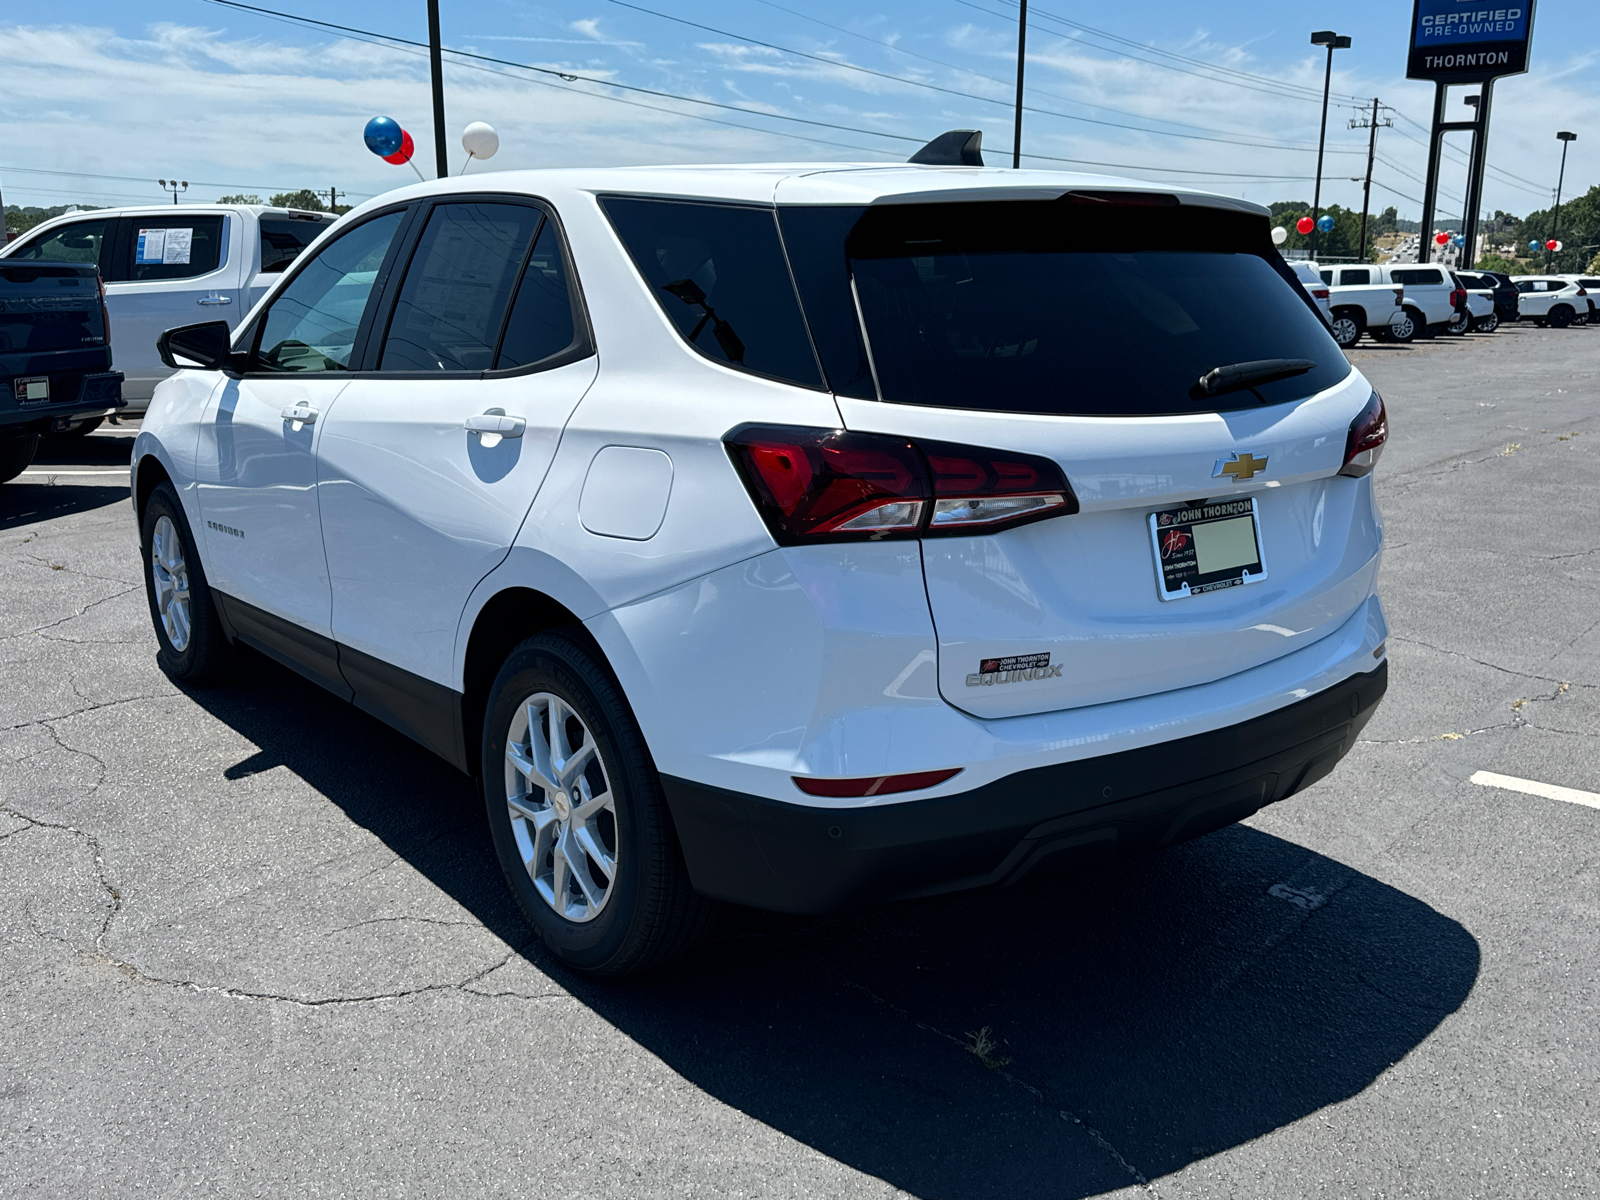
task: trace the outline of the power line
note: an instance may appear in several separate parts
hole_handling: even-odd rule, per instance
[[[969,92],[800,50],[659,11],[625,0],[606,0],[611,4],[684,26],[825,65],[965,99],[1012,109],[1012,101]],[[1024,103],[1023,111],[1067,120],[1161,136],[1266,149],[1300,151],[1310,148],[1262,141],[1248,141],[1154,129],[1071,114]]]
[[[0,166],[0,171],[16,173],[38,174],[78,178],[147,183],[153,181],[143,176],[132,176],[90,173],[8,166]],[[273,185],[245,184],[235,182],[197,181],[190,181],[198,187],[236,188],[267,192],[285,192],[301,190],[296,188]],[[366,197],[371,194],[344,193],[348,195],[358,195]]]

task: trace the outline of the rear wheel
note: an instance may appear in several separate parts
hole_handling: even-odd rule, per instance
[[[30,465],[36,452],[39,441],[39,434],[29,434],[18,437],[0,438],[0,484],[13,479]]]
[[[1567,305],[1558,305],[1553,308],[1548,315],[1548,322],[1550,326],[1559,329],[1568,327],[1573,321],[1575,314],[1573,308]]]
[[[572,968],[598,976],[619,976],[648,968],[687,950],[707,932],[717,905],[693,892],[657,774],[642,734],[614,678],[588,646],[575,635],[548,632],[526,640],[511,653],[495,681],[486,709],[482,753],[482,776],[489,823],[502,868],[519,905],[550,950]]]
[[[211,683],[227,675],[234,662],[234,649],[223,629],[182,507],[170,483],[163,482],[154,489],[146,503],[141,526],[147,597],[159,645],[157,663],[175,681],[191,684]]]
[[[1472,323],[1472,319],[1469,313],[1463,310],[1454,312],[1448,322],[1445,323],[1445,329],[1451,336],[1462,336],[1469,332]]]
[[[1481,317],[1475,318],[1472,331],[1487,334],[1496,332],[1500,321],[1496,313],[1492,312]]]
[[[1356,314],[1349,310],[1335,310],[1331,324],[1331,329],[1335,340],[1341,349],[1348,349],[1357,344],[1363,331],[1363,326]]]

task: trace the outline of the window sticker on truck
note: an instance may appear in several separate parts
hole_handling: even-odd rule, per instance
[[[136,251],[136,264],[185,265],[190,263],[194,232],[192,228],[148,228],[139,230]]]

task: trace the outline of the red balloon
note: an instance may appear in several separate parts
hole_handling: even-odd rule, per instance
[[[1296,228],[1299,233],[1303,235],[1309,235],[1312,231],[1314,227],[1314,222],[1311,217],[1307,216],[1299,219],[1296,223]]]
[[[402,143],[400,149],[393,154],[384,157],[384,161],[396,165],[403,165],[411,160],[414,153],[414,142],[408,131],[402,130]]]
[[[1554,239],[1547,241],[1546,246],[1547,250],[1554,252],[1558,247],[1558,242]]]
[[[1441,232],[1435,235],[1435,240],[1437,244],[1442,246],[1447,244],[1450,240],[1449,233]]]

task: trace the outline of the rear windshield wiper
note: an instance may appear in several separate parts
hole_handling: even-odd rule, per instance
[[[1280,358],[1248,361],[1213,368],[1197,381],[1196,390],[1200,396],[1213,396],[1244,388],[1255,390],[1254,385],[1294,377],[1315,369],[1317,364],[1312,360]],[[1258,398],[1265,402],[1265,398],[1257,391]]]

